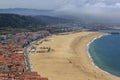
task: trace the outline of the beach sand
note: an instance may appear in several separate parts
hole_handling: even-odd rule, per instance
[[[106,33],[90,32],[77,32],[75,33],[71,33],[63,35],[62,34],[58,35],[54,35],[48,38],[47,37],[48,41],[43,41],[42,44],[36,45],[37,51],[41,50],[40,49],[40,47],[49,47],[53,49],[54,50],[50,52],[40,53],[36,53],[38,52],[32,53],[30,54],[31,64],[32,62],[33,71],[37,71],[41,76],[48,77],[49,80],[120,80],[120,78],[117,77],[106,73],[101,70],[97,68],[93,65],[91,60],[88,55],[87,50],[87,44],[95,38],[101,35],[103,35]]]

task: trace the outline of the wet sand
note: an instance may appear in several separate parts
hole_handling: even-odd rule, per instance
[[[93,65],[91,60],[88,55],[87,50],[87,44],[95,38],[99,36],[103,35],[106,33],[88,32],[76,32],[78,33],[73,33],[62,35],[54,35],[51,37],[47,38],[47,41],[43,41],[41,44],[37,45],[35,45],[37,49],[35,53],[31,53],[30,56],[31,61],[33,69],[33,70],[38,72],[41,76],[48,77],[49,79],[50,80],[120,80],[120,78],[117,77],[106,73],[101,70],[97,68]],[[40,47],[48,47],[52,49],[53,49],[53,51],[42,53],[37,53],[37,51],[40,51]]]

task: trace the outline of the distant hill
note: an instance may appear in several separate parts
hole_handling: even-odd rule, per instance
[[[35,9],[31,9],[17,8],[12,8],[8,9],[0,9],[0,13],[6,13],[13,14],[26,15],[53,15],[54,10],[43,10]]]
[[[46,17],[47,17],[47,18],[50,22],[52,21],[50,21],[52,17],[48,17],[50,16],[54,16],[56,19],[56,17],[60,19],[62,18],[65,19],[70,20],[74,20],[81,21],[79,17],[77,16],[76,18],[76,15],[68,15],[67,13],[61,12],[54,10],[40,9],[34,9],[20,8],[9,8],[5,9],[0,9],[0,14],[16,14],[26,16],[39,16],[44,20],[46,20],[45,16]],[[56,22],[55,19],[54,21]],[[42,16],[43,14],[44,16]]]
[[[32,19],[33,17],[35,21],[40,21],[45,24],[52,24],[65,23],[69,23],[73,21],[74,20],[61,18],[60,17],[56,17],[46,16],[41,15],[39,16],[33,16]]]
[[[47,25],[52,25],[50,24],[54,25],[55,23],[55,25],[61,23],[61,24],[64,23],[69,23],[73,21],[71,20],[70,20],[62,18],[47,16],[41,16],[43,15],[37,16],[26,16],[14,14],[0,14],[0,34],[5,34],[22,31],[30,31],[28,30],[32,31],[30,30],[34,31],[32,30],[45,29],[43,28]]]
[[[65,19],[56,17],[46,16],[41,16],[43,15],[39,16],[25,16],[13,14],[0,14],[0,28],[5,28],[5,27],[9,28],[7,27],[16,28],[26,28],[30,26],[40,25],[43,26],[51,24],[67,23],[72,22],[72,20]]]
[[[94,15],[94,13],[90,14],[83,11],[85,10],[78,10],[78,13],[73,11],[72,12],[68,11],[67,13],[67,11],[63,11],[55,9],[50,10],[42,9],[44,10],[40,9],[35,9],[19,8],[10,8],[6,9],[0,9],[0,13],[7,14],[15,14],[27,16],[40,16],[38,15],[52,16],[62,18],[71,19],[69,20],[74,20],[85,23],[94,24],[92,23],[97,24],[95,23],[110,25],[108,24],[113,25],[118,25],[119,27],[120,23],[120,17],[115,15],[113,13],[115,13],[119,11],[120,9],[114,9],[114,11],[115,12],[107,14],[107,12],[111,12],[113,9],[112,10],[107,8],[108,9],[103,9],[104,12],[105,10],[105,15],[103,15],[99,16],[98,14]],[[110,14],[112,14],[114,15],[110,16]],[[102,12],[101,14],[103,14]]]
[[[48,16],[41,16],[43,15],[39,16],[24,16],[13,14],[0,14],[0,27],[14,27],[12,28],[16,27],[14,28],[21,27],[26,27],[30,25],[46,25],[51,24],[66,23],[71,21],[66,19],[54,17]]]
[[[38,24],[37,23],[35,20],[34,21],[32,17],[23,16],[12,14],[0,14],[0,28],[24,28],[30,25]],[[41,24],[43,23],[38,23]]]

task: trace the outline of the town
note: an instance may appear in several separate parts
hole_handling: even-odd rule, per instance
[[[29,45],[32,41],[39,40],[45,37],[50,35],[51,34],[47,31],[39,31],[35,32],[28,32],[16,33],[15,35],[11,34],[6,35],[2,36],[0,36],[0,80],[48,80],[48,78],[44,78],[39,75],[38,73],[31,70],[28,56],[30,54],[27,54],[25,50],[26,50],[25,47]]]

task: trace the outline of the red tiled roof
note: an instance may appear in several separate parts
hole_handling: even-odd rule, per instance
[[[1,71],[0,76],[0,80],[3,80],[4,77],[4,79],[13,80],[48,80],[48,78],[41,78],[39,74],[36,72],[27,71],[25,68],[26,68],[25,61],[24,56],[25,58],[24,54],[20,54],[20,53],[15,54],[16,51],[23,51],[22,45],[24,45],[25,44],[27,40],[26,39],[30,37],[35,35],[35,37],[41,34],[44,34],[44,30],[43,32],[41,31],[39,32],[27,32],[26,34],[24,33],[19,33],[15,35],[16,40],[17,39],[20,39],[21,41],[17,43],[15,40],[15,43],[13,39],[13,41],[10,41],[3,45],[0,45],[0,73]],[[6,69],[8,71],[5,71]],[[4,66],[1,66],[2,65]],[[5,70],[4,69],[5,67]],[[7,73],[8,72],[10,73]]]

